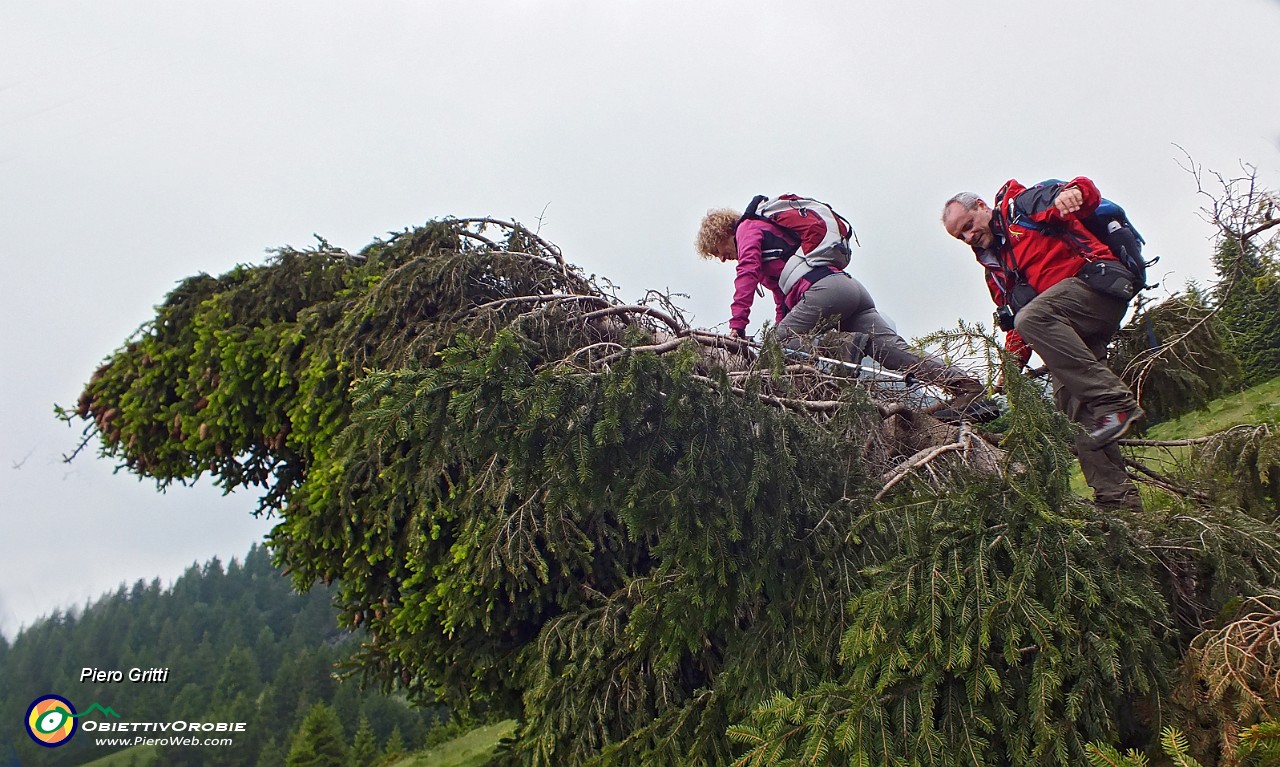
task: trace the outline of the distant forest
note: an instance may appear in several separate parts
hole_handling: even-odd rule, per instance
[[[113,749],[93,745],[96,733],[79,731],[67,745],[49,749],[35,744],[19,725],[33,700],[50,692],[69,699],[82,714],[94,702],[120,713],[122,722],[246,722],[246,732],[236,733],[231,748],[169,747],[143,758],[139,764],[233,767],[283,766],[297,732],[309,712],[320,703],[336,714],[345,744],[353,744],[360,729],[365,752],[375,743],[378,754],[418,746],[444,714],[443,707],[410,708],[402,699],[361,687],[356,679],[340,679],[338,665],[351,655],[362,634],[339,629],[331,590],[320,585],[301,595],[275,566],[265,547],[254,545],[242,562],[214,560],[191,567],[166,590],[158,578],[121,587],[82,609],[59,611],[20,632],[11,642],[0,636],[0,718],[9,724],[0,730],[0,766],[15,762],[26,767],[72,767],[108,755]],[[83,667],[116,670],[169,668],[168,681],[161,684],[79,682]],[[109,721],[95,714],[82,720]]]

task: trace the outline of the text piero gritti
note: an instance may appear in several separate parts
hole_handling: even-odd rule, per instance
[[[102,669],[90,667],[83,667],[79,679],[80,683],[121,683],[126,681],[133,683],[166,683],[169,675],[169,668],[132,668],[126,671],[115,669]]]

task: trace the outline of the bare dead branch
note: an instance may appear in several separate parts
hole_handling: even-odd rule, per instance
[[[650,316],[660,320],[665,324],[678,336],[682,337],[688,335],[688,330],[674,318],[666,313],[648,306],[636,305],[617,305],[598,310],[585,315],[583,319],[589,320],[604,316],[623,314],[637,314]]]
[[[1243,431],[1255,431],[1259,429],[1267,429],[1266,424],[1238,424],[1222,431],[1199,437],[1176,440],[1159,440],[1125,439],[1117,441],[1117,445],[1132,447],[1171,447],[1188,446],[1213,442],[1221,439],[1230,434]]]
[[[817,401],[804,400],[780,397],[759,393],[758,398],[768,403],[796,410],[810,412],[832,412],[839,408],[843,403],[837,400]],[[713,386],[717,385],[715,381],[709,377],[698,375],[694,375],[690,377]],[[731,386],[730,391],[741,396],[745,396],[749,393],[741,387]]]
[[[1250,240],[1280,224],[1280,219],[1269,216],[1260,223],[1254,223],[1261,203],[1272,198],[1271,193],[1259,187],[1256,166],[1241,162],[1242,176],[1229,178],[1220,173],[1210,171],[1221,191],[1207,191],[1204,182],[1204,170],[1183,147],[1173,144],[1185,155],[1185,162],[1177,163],[1195,179],[1198,195],[1206,199],[1207,203],[1201,210],[1201,217],[1216,228],[1218,239],[1232,242],[1242,258],[1246,252]],[[1134,382],[1135,393],[1140,400],[1146,380],[1157,363],[1182,346],[1184,342],[1214,318],[1222,307],[1220,303],[1180,334],[1155,348],[1135,355],[1122,374]],[[1231,294],[1242,270],[1234,269],[1224,275],[1217,289],[1224,294]]]
[[[1206,504],[1212,500],[1209,495],[1200,491],[1181,486],[1171,479],[1160,474],[1135,460],[1128,458],[1124,458],[1124,464],[1128,467],[1133,469],[1143,476],[1135,476],[1135,479],[1153,484],[1168,492],[1185,497],[1192,498]]]
[[[1272,218],[1252,228],[1247,230],[1241,234],[1241,240],[1247,241],[1260,234],[1274,227],[1280,225],[1280,218]]]
[[[464,228],[460,228],[456,230],[458,235],[479,241],[484,245],[496,251],[503,250],[494,241],[476,232],[473,232]]]
[[[955,442],[921,450],[883,477],[887,482],[872,500],[877,501],[884,497],[890,489],[900,482],[917,469],[925,467],[938,457],[947,453],[962,450],[967,450],[972,444],[973,433],[966,424],[961,423],[959,430],[959,436]]]
[[[618,352],[606,356],[596,361],[596,366],[603,366],[608,364],[629,354],[641,352],[654,352],[660,354],[673,350],[679,347],[686,339],[678,337],[661,343],[641,346],[628,347]]]
[[[526,237],[536,244],[555,260],[560,263],[564,263],[563,257],[559,248],[542,238],[533,231],[514,221],[508,221],[486,217],[470,217],[466,218],[446,219],[451,223],[457,224],[464,227],[474,225],[487,226],[491,225],[517,232]]]
[[[495,300],[469,308],[463,316],[470,315],[489,309],[494,309],[509,305],[527,303],[589,302],[610,305],[609,301],[602,296],[574,294],[543,294],[528,296],[518,296]]]

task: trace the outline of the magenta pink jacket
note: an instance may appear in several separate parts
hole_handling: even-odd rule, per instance
[[[778,280],[785,264],[785,259],[772,259],[767,261],[763,259],[761,243],[764,233],[770,230],[779,235],[786,231],[767,221],[756,219],[747,219],[738,224],[735,235],[737,254],[737,266],[734,295],[731,307],[730,329],[744,330],[749,323],[749,315],[758,286],[763,286],[772,292],[776,306],[775,322],[780,322],[787,312],[785,296],[780,289]]]

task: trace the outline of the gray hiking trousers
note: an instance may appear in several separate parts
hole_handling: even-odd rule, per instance
[[[943,385],[965,382],[976,384],[965,372],[951,367],[932,357],[922,357],[911,351],[905,340],[894,331],[876,309],[873,299],[863,285],[847,273],[839,272],[823,278],[808,288],[799,301],[777,326],[779,339],[786,345],[793,348],[799,336],[816,328],[824,321],[837,321],[836,330],[844,333],[839,342],[846,359],[856,362],[866,353],[888,369],[913,373],[922,380]]]
[[[1044,361],[1052,377],[1055,403],[1071,419],[1091,430],[1097,418],[1106,414],[1136,407],[1137,401],[1129,387],[1106,366],[1107,345],[1118,330],[1127,307],[1127,302],[1094,291],[1078,278],[1072,277],[1061,281],[1038,296],[1018,312],[1014,326],[1024,340]],[[1077,453],[1085,479],[1095,492],[1095,500],[1101,504],[1138,504],[1137,488],[1127,475],[1119,448],[1113,444],[1101,450],[1093,450],[1087,433],[1081,431],[1076,438]]]

